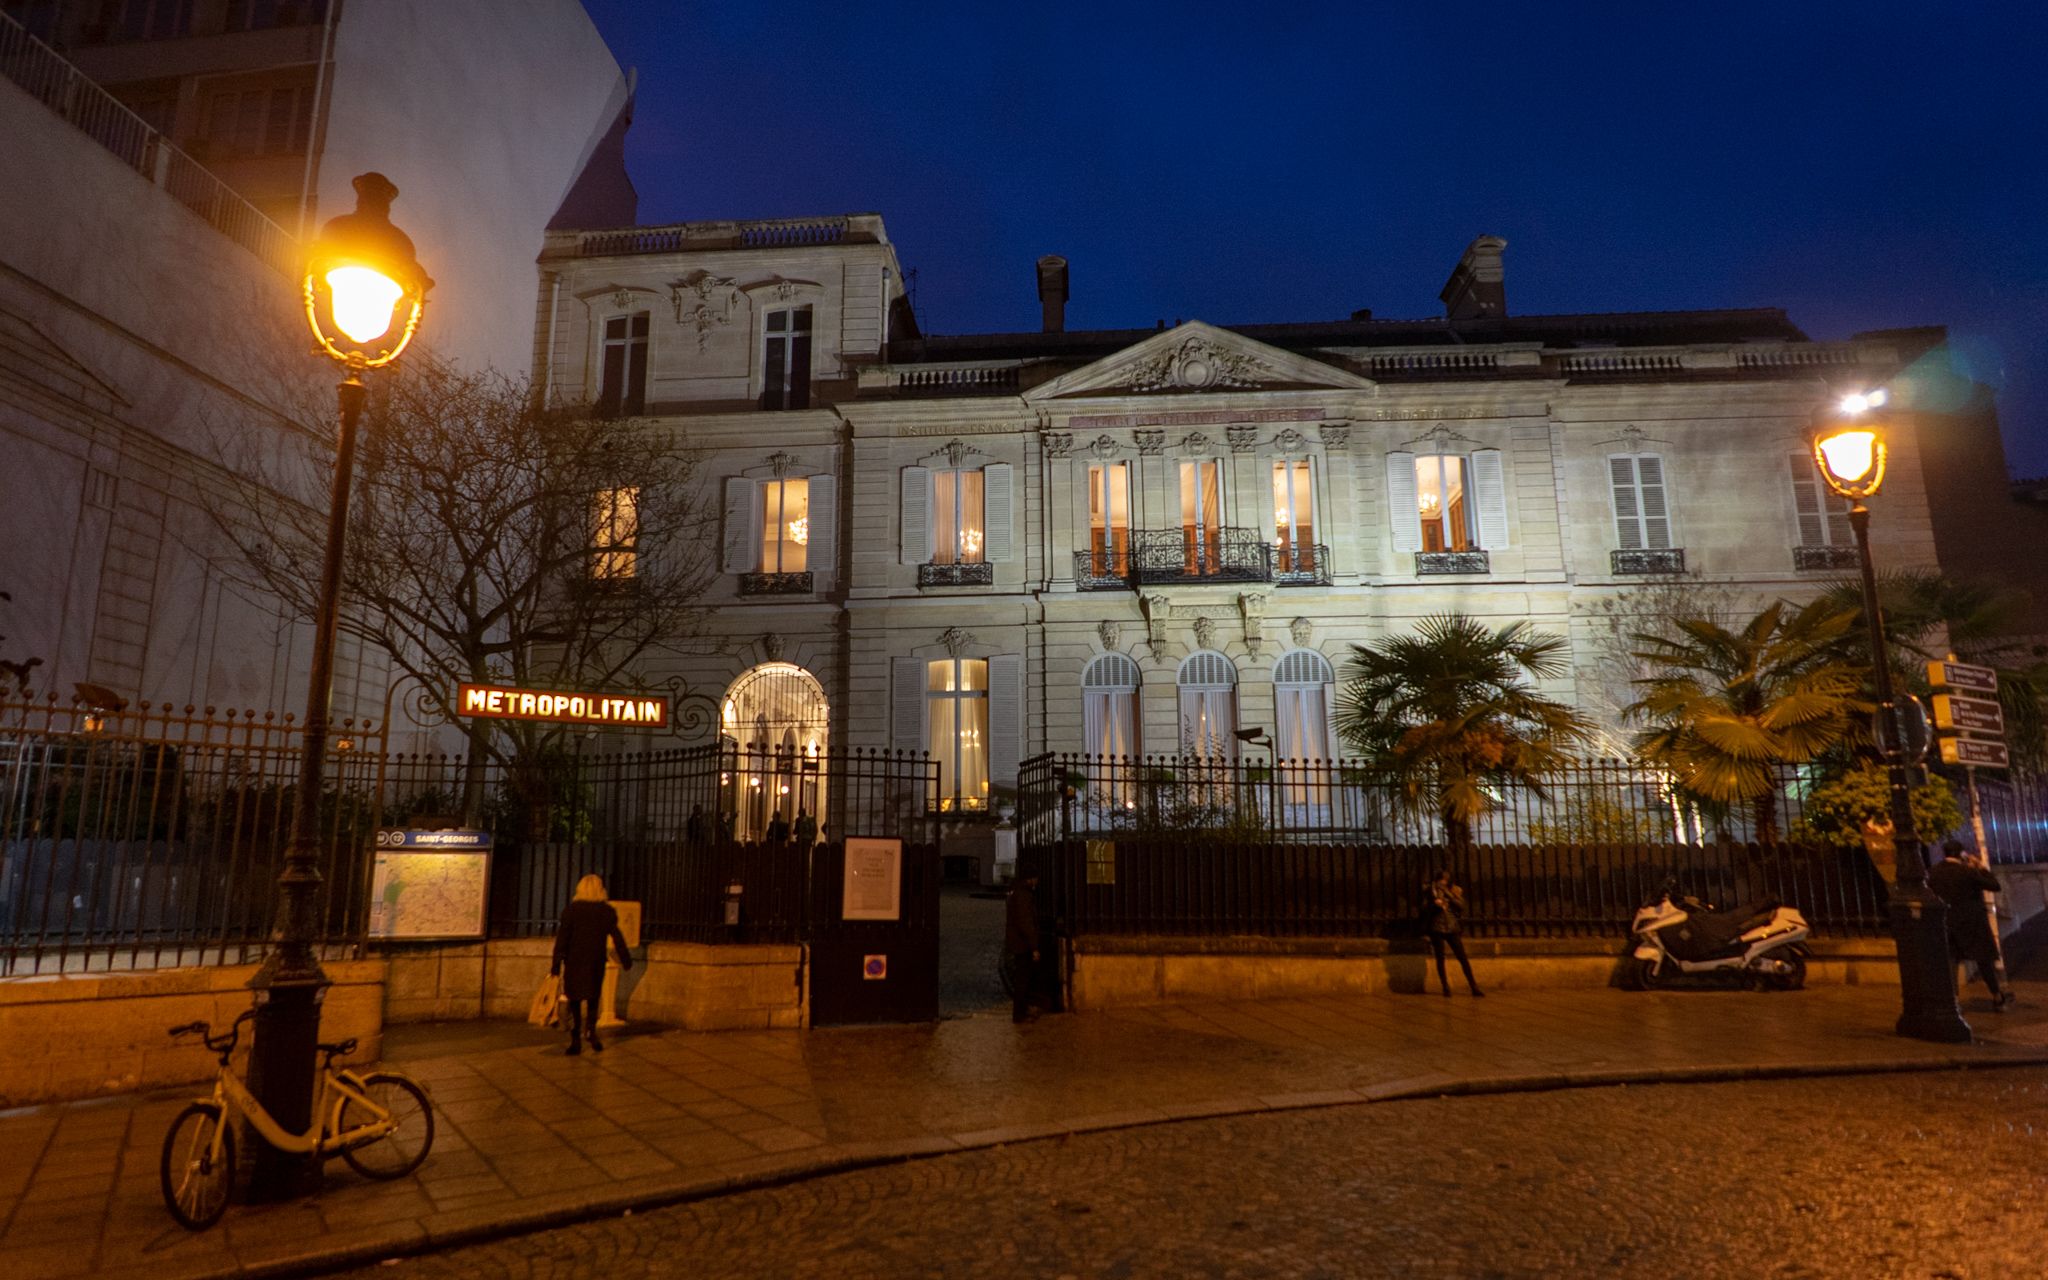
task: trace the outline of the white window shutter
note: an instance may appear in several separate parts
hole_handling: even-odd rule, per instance
[[[1635,459],[1628,455],[1614,455],[1609,457],[1610,482],[1616,523],[1617,546],[1623,550],[1635,550],[1643,547],[1640,507],[1636,484]]]
[[[922,752],[928,749],[925,718],[926,701],[927,664],[924,659],[912,657],[893,657],[891,661],[892,679],[891,702],[892,714],[890,746],[899,751]]]
[[[1471,470],[1475,504],[1477,509],[1479,542],[1482,549],[1504,549],[1509,543],[1509,531],[1505,493],[1503,458],[1500,450],[1477,450],[1471,456]]]
[[[809,529],[806,562],[813,574],[834,574],[836,570],[836,477],[828,475],[819,475],[808,478],[808,515]]]
[[[991,656],[988,662],[990,712],[989,777],[993,786],[1015,786],[1022,755],[1024,732],[1023,657],[1017,654]]]
[[[1396,451],[1386,455],[1387,483],[1393,549],[1397,552],[1414,553],[1420,551],[1422,546],[1416,472],[1416,454]]]
[[[1639,455],[1636,459],[1644,530],[1644,545],[1653,549],[1666,549],[1672,546],[1666,483],[1660,457],[1653,455]]]
[[[1007,563],[1013,558],[1013,469],[1009,464],[993,463],[983,467],[984,509],[984,559],[992,563]]]
[[[900,563],[907,565],[921,565],[931,561],[934,547],[931,523],[932,487],[930,468],[912,465],[903,469],[901,475],[901,502],[902,528]]]
[[[758,506],[759,485],[754,481],[740,476],[726,479],[724,490],[723,571],[727,573],[750,573],[757,568],[763,532]]]
[[[1819,489],[1820,484],[1813,461],[1807,454],[1794,452],[1789,456],[1798,527],[1798,541],[1801,546],[1819,546],[1828,543]]]

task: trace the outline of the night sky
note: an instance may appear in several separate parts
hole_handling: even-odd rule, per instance
[[[1474,234],[1505,236],[1509,309],[1518,314],[1777,306],[1817,340],[1883,327],[1945,323],[1972,374],[1997,388],[2011,465],[2018,475],[2048,475],[2048,88],[2048,3],[1781,0],[1771,4],[1173,3],[850,4],[588,0],[621,65],[639,68],[639,101],[628,153],[644,223],[874,211],[884,214],[929,334],[1036,329],[1035,258],[1056,251],[1073,262],[1069,328],[1140,327],[1187,317],[1223,324],[1332,319],[1367,306],[1383,319],[1441,315],[1437,291]]]

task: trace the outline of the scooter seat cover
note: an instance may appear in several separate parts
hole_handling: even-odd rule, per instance
[[[1690,955],[1682,958],[1699,959],[1734,948],[1744,932],[1769,921],[1780,905],[1776,900],[1767,900],[1744,905],[1730,910],[1692,914],[1686,922],[1681,936]]]

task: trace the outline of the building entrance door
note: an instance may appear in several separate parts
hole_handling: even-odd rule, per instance
[[[941,859],[936,841],[854,838],[819,844],[812,857],[809,911],[811,1021],[814,1026],[931,1021],[938,1017]]]

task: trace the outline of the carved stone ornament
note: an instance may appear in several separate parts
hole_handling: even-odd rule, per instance
[[[1167,623],[1171,613],[1171,605],[1158,595],[1141,593],[1139,603],[1146,622],[1148,651],[1153,661],[1158,662],[1165,660],[1167,641]]]
[[[1296,648],[1309,648],[1313,637],[1313,623],[1305,617],[1296,617],[1289,623],[1289,633]]]
[[[1192,626],[1197,646],[1203,649],[1214,649],[1215,633],[1215,621],[1207,617],[1198,617],[1193,620]]]
[[[969,456],[981,453],[957,438],[948,442],[943,451],[951,467],[956,470],[962,467]]]
[[[799,458],[785,452],[779,451],[769,456],[768,462],[776,478],[784,478],[799,462]]]
[[[1190,433],[1181,440],[1181,447],[1183,451],[1193,454],[1206,454],[1211,446],[1209,440],[1205,433],[1197,431]]]
[[[1108,459],[1117,455],[1121,450],[1122,446],[1108,435],[1104,434],[1091,443],[1089,447],[1091,453],[1098,459]]]
[[[671,284],[670,293],[677,324],[695,327],[699,351],[705,349],[712,330],[730,323],[741,296],[733,278],[719,276],[698,268]]]
[[[783,637],[779,634],[774,632],[764,633],[760,640],[760,649],[765,659],[770,662],[779,662],[783,658],[785,643]]]
[[[1213,388],[1244,388],[1256,386],[1263,381],[1283,381],[1278,373],[1243,353],[1226,349],[1200,336],[1192,336],[1173,347],[1133,366],[1126,375],[1124,385],[1135,391],[1180,390],[1203,390]]]
[[[1248,650],[1254,657],[1260,653],[1263,643],[1263,613],[1267,600],[1266,594],[1261,592],[1248,592],[1239,594],[1237,601],[1243,632]]]
[[[1332,449],[1348,448],[1352,429],[1347,425],[1326,425],[1320,428],[1320,437],[1326,447]]]
[[[1097,632],[1104,649],[1108,651],[1118,650],[1121,635],[1120,623],[1112,619],[1105,619],[1098,623]]]
[[[1043,447],[1048,458],[1065,458],[1069,456],[1073,438],[1070,432],[1045,432],[1042,437]]]
[[[632,290],[625,288],[619,288],[610,297],[615,310],[625,311],[632,307],[635,300]]]
[[[1134,432],[1134,438],[1137,450],[1141,456],[1157,456],[1162,453],[1165,445],[1165,435],[1164,430],[1139,430]]]
[[[976,643],[976,638],[972,633],[957,627],[949,627],[939,635],[939,640],[951,657],[958,659],[964,650]]]
[[[1226,426],[1225,433],[1230,449],[1234,452],[1249,452],[1257,446],[1257,428],[1249,425]]]
[[[1274,440],[1275,446],[1283,452],[1292,453],[1299,452],[1308,442],[1306,436],[1290,426],[1277,433]]]

